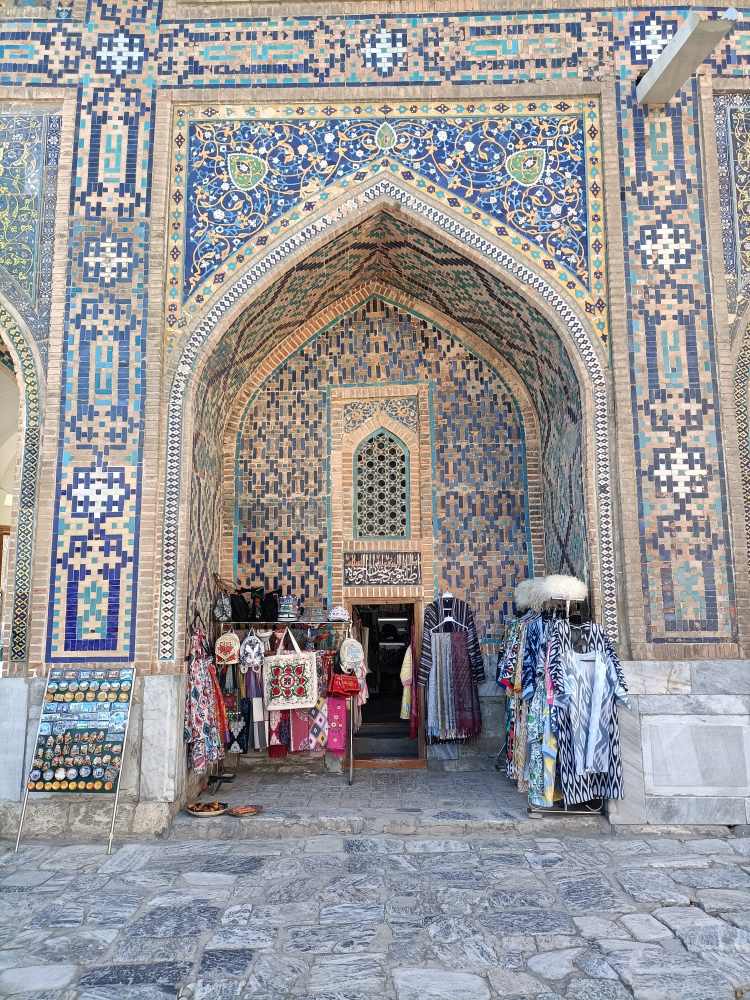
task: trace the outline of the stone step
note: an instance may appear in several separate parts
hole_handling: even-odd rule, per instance
[[[234,818],[226,815],[208,819],[193,817],[183,812],[175,816],[168,835],[169,840],[263,840],[305,838],[329,834],[345,836],[373,836],[388,834],[409,837],[483,837],[498,835],[518,834],[560,836],[564,833],[605,833],[610,831],[609,822],[602,816],[555,815],[541,818],[531,817],[519,810],[493,816],[474,814],[467,811],[385,810],[335,810],[325,813],[304,810],[289,812],[269,808],[258,816]]]
[[[354,753],[355,759],[363,757],[396,757],[405,758],[418,756],[418,743],[416,739],[411,739],[407,736],[381,734],[373,735],[361,735],[354,738]]]

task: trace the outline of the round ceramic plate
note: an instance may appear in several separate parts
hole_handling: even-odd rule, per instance
[[[196,818],[212,818],[223,815],[227,812],[229,807],[227,803],[220,803],[221,807],[219,810],[211,811],[195,811],[189,806],[186,807],[186,811],[192,816]]]
[[[229,815],[235,817],[252,816],[257,815],[262,812],[263,807],[259,805],[250,805],[246,806],[240,806],[229,808]]]

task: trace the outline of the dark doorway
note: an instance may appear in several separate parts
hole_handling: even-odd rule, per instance
[[[369,700],[363,708],[363,723],[355,739],[355,759],[414,758],[418,757],[418,741],[409,737],[410,721],[401,719],[403,688],[400,676],[405,655],[413,641],[414,631],[414,606],[410,604],[362,605],[355,607],[367,636],[368,676]]]

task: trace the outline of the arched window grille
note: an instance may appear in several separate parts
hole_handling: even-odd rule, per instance
[[[364,440],[357,449],[354,456],[354,537],[359,538],[405,538],[409,536],[409,451],[400,439],[381,427]]]

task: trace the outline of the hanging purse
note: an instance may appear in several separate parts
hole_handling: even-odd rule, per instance
[[[216,620],[220,622],[229,622],[232,618],[232,608],[230,599],[228,594],[224,592],[220,592],[217,597],[214,606],[213,613]]]
[[[230,595],[230,600],[232,619],[233,623],[243,624],[249,622],[250,618],[250,609],[244,596],[240,592],[236,592]]]
[[[333,697],[353,697],[358,695],[360,691],[360,686],[356,675],[345,673],[334,673],[331,677],[328,688],[328,696]]]
[[[290,653],[281,652],[264,658],[263,669],[264,703],[267,711],[282,711],[288,709],[313,708],[316,704],[318,697],[316,654],[312,652],[302,652],[293,634],[287,627],[282,638],[279,649],[283,647],[284,638],[289,635],[295,651]]]

